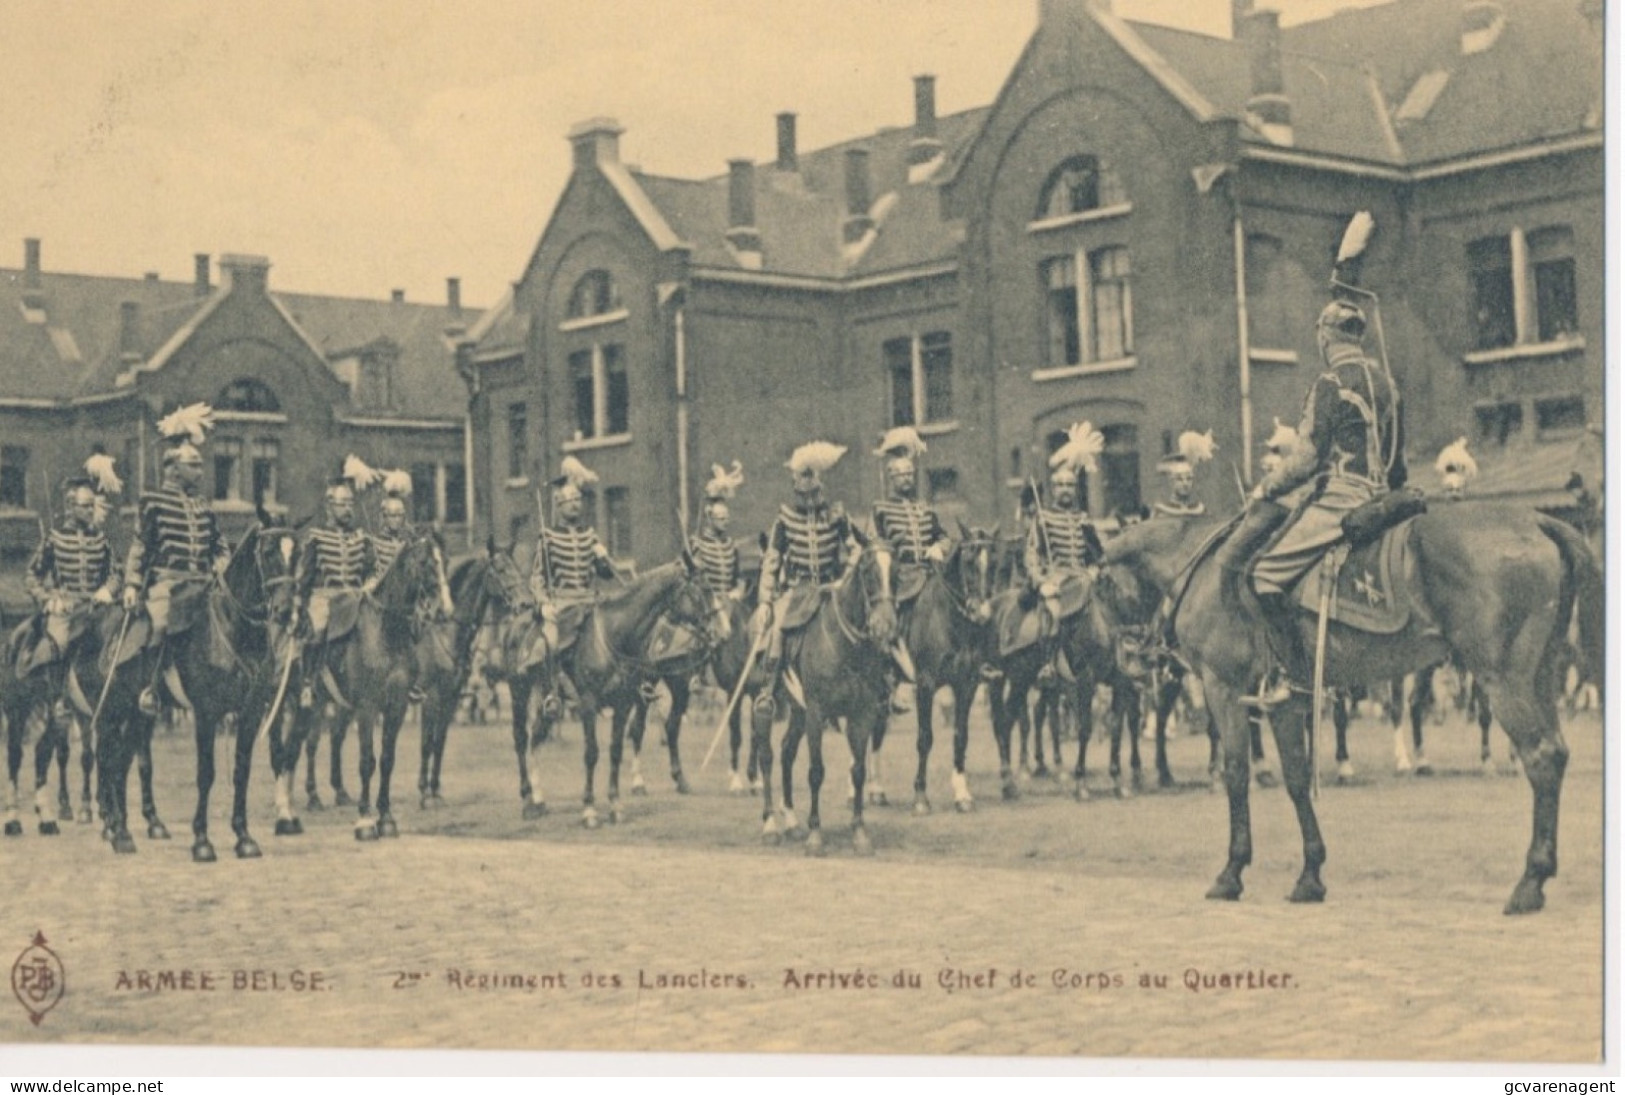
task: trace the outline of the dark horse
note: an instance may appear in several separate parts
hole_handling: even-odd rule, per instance
[[[1534,912],[1544,905],[1543,883],[1556,873],[1556,832],[1561,783],[1569,754],[1556,715],[1565,639],[1575,607],[1585,656],[1600,669],[1603,616],[1601,598],[1576,597],[1579,588],[1600,588],[1599,568],[1588,546],[1570,526],[1517,506],[1463,503],[1426,512],[1390,534],[1404,536],[1414,564],[1395,576],[1398,591],[1416,610],[1402,632],[1375,637],[1333,622],[1328,631],[1324,684],[1339,688],[1401,675],[1454,654],[1481,684],[1519,755],[1533,790],[1533,827],[1525,869],[1504,910],[1510,914]],[[1257,538],[1244,520],[1232,543],[1191,560],[1189,582],[1173,622],[1178,647],[1202,675],[1211,711],[1220,725],[1230,817],[1228,860],[1207,896],[1235,901],[1243,890],[1241,874],[1251,860],[1247,721],[1239,700],[1257,678],[1257,651],[1242,620],[1241,555]],[[1298,902],[1321,901],[1326,891],[1319,872],[1327,856],[1310,793],[1306,697],[1277,708],[1271,719],[1287,788],[1302,832],[1304,865],[1289,899]],[[1113,545],[1114,555],[1167,568],[1169,560],[1151,563],[1136,535],[1150,524],[1126,531]],[[1299,621],[1305,649],[1314,650],[1316,620],[1302,611]]]
[[[208,835],[208,800],[215,777],[216,738],[228,714],[236,717],[231,821],[238,858],[257,858],[262,852],[248,829],[247,794],[253,746],[276,686],[272,647],[292,604],[291,569],[294,541],[292,532],[262,511],[258,521],[233,550],[222,576],[209,582],[200,620],[170,641],[171,674],[192,705],[197,761],[197,802],[193,822],[193,861],[214,862],[218,858]],[[94,730],[98,770],[98,799],[106,832],[116,853],[136,851],[128,829],[127,784],[130,761],[149,749],[155,719],[139,712],[137,694],[153,677],[154,648],[120,664],[107,683],[104,663],[112,657],[115,643],[141,640],[133,629],[126,635],[124,612],[111,606],[98,614],[96,652],[78,658],[74,670],[87,698],[101,698],[102,708]],[[150,831],[158,816],[149,801],[144,801]]]
[[[914,664],[918,760],[914,783],[913,812],[919,816],[932,812],[927,790],[927,768],[934,741],[934,696],[944,686],[952,693],[954,722],[952,791],[956,810],[967,813],[975,807],[965,772],[971,705],[982,678],[982,668],[992,663],[992,610],[999,553],[998,531],[959,524],[960,537],[940,568],[932,565],[912,607],[901,624],[902,638]],[[876,738],[871,764],[878,768],[886,724]]]
[[[819,807],[824,768],[821,739],[826,725],[842,718],[852,759],[853,848],[860,855],[873,853],[863,820],[867,754],[871,742],[889,711],[889,651],[896,629],[890,553],[874,543],[864,549],[856,566],[830,589],[820,594],[823,600],[813,617],[792,637],[785,637],[784,667],[795,672],[802,686],[806,708],[793,703],[782,750],[783,832],[791,835],[798,831],[793,804],[793,770],[802,736],[808,736],[810,804],[806,852],[819,856],[824,850]],[[770,709],[765,706],[753,716],[753,749],[766,772],[772,765]],[[779,820],[774,813],[772,779],[763,778],[763,838],[770,843],[780,840]]]
[[[707,590],[696,578],[695,564],[686,551],[675,562],[653,569],[593,602],[575,640],[559,659],[558,671],[574,690],[583,730],[585,783],[582,821],[588,829],[601,824],[595,804],[595,775],[599,754],[597,719],[604,706],[612,709],[608,798],[609,820],[617,824],[621,819],[619,773],[628,716],[650,669],[644,657],[650,633],[662,615],[704,634],[710,630],[716,609]],[[537,818],[547,811],[542,797],[531,782],[527,761],[530,747],[547,738],[551,727],[544,711],[537,721],[534,739],[526,735],[531,691],[545,679],[545,666],[522,675],[509,666],[506,676],[510,688],[514,738],[525,818]],[[510,662],[519,656],[524,644],[511,642],[503,644]],[[522,635],[532,622],[516,620]]]
[[[291,731],[284,737],[281,720],[272,720],[271,756],[277,779],[277,835],[294,835],[303,830],[292,810],[293,781],[305,738],[312,730],[324,697],[354,716],[360,739],[362,789],[354,835],[360,840],[399,835],[389,795],[398,735],[405,716],[415,661],[420,603],[429,598],[449,615],[451,608],[440,535],[433,531],[422,533],[401,550],[371,595],[361,597],[352,633],[324,647],[312,685],[316,704],[294,710]],[[374,764],[371,729],[376,718],[382,725],[382,742],[377,767],[379,778],[376,819],[369,801]],[[303,682],[293,680],[287,688],[291,692]]]
[[[472,668],[474,641],[489,614],[509,612],[522,599],[523,579],[509,552],[500,550],[488,539],[485,552],[460,561],[453,569],[449,581],[453,610],[449,621],[429,621],[421,629],[417,644],[417,686],[424,695],[420,710],[421,747],[419,783],[420,807],[441,805],[440,776],[449,729]]]
[[[58,821],[71,821],[74,817],[68,782],[72,715],[57,699],[65,697],[66,662],[36,669],[23,679],[13,673],[14,657],[0,658],[0,720],[5,726],[9,792],[4,830],[6,837],[22,835],[19,779],[30,727],[38,724],[34,762],[34,805],[40,835],[58,835]],[[90,822],[91,775],[94,767],[94,750],[87,744],[81,746],[83,821]],[[25,620],[18,631],[3,630],[16,640],[6,648],[8,655],[19,652],[16,647],[34,641],[32,625]],[[59,767],[57,800],[53,805],[49,791],[49,774],[53,758]],[[94,643],[95,635],[92,630],[79,641]]]

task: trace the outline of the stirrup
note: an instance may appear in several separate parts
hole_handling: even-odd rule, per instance
[[[558,696],[552,692],[544,697],[541,706],[541,714],[550,722],[559,720],[562,715],[562,707]]]
[[[1239,697],[1241,704],[1268,712],[1290,701],[1294,695],[1310,695],[1310,689],[1295,684],[1285,672],[1277,671],[1263,681],[1256,693]]]
[[[656,683],[652,681],[646,681],[640,684],[638,691],[641,698],[646,704],[653,703],[657,697],[658,691]]]
[[[160,705],[156,691],[153,686],[147,685],[138,696],[137,706],[140,713],[148,717],[157,717],[160,712]]]
[[[979,675],[982,681],[992,683],[1002,680],[1005,674],[997,666],[987,663],[983,663],[979,668]]]

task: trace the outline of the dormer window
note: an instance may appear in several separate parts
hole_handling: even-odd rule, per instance
[[[1035,219],[1042,221],[1109,208],[1127,203],[1126,193],[1118,176],[1095,157],[1086,155],[1069,158],[1053,171],[1045,184]]]
[[[609,273],[601,268],[588,272],[577,282],[570,295],[567,312],[567,319],[578,319],[606,315],[619,311],[622,307],[617,288]]]

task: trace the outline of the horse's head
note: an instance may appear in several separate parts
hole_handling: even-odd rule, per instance
[[[476,565],[480,567],[482,590],[478,598],[481,609],[487,603],[494,604],[504,614],[512,613],[523,607],[529,608],[529,597],[526,579],[513,555],[513,546],[499,548],[494,539],[488,537],[484,556],[478,558]]]
[[[401,550],[378,584],[374,596],[385,612],[406,615],[414,612],[420,603],[434,603],[439,611],[450,617],[454,610],[446,573],[443,542],[434,530],[422,531]]]
[[[683,579],[672,593],[667,611],[672,621],[695,632],[709,645],[726,641],[731,633],[731,617],[727,597],[714,592],[703,579],[698,563],[685,546],[676,563],[681,569]]]
[[[951,588],[973,620],[985,622],[991,618],[993,597],[996,593],[1001,548],[998,524],[986,529],[967,525],[961,520],[958,525],[961,537],[950,557],[948,571]]]
[[[295,601],[293,573],[297,543],[294,531],[288,527],[285,519],[273,516],[262,507],[258,511],[258,524],[252,527],[234,549],[227,565],[223,581],[231,601],[251,620],[262,624],[271,620],[285,621],[291,618]]]
[[[889,549],[880,540],[875,540],[861,551],[853,577],[856,587],[861,594],[863,614],[871,641],[880,646],[888,646],[897,634],[897,615],[894,597],[893,560]]]

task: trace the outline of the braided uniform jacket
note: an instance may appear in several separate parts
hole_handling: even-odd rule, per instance
[[[371,541],[376,560],[377,573],[382,574],[387,571],[401,551],[411,542],[410,530],[402,529],[397,535],[386,530],[369,537]]]
[[[312,588],[357,590],[378,571],[371,537],[358,530],[345,530],[334,527],[316,526],[307,530],[299,561],[300,592],[307,595]]]
[[[549,526],[542,529],[538,542],[532,573],[532,592],[540,601],[560,595],[572,600],[584,599],[592,592],[595,577],[614,578],[614,571],[596,531],[590,527]]]
[[[115,591],[118,583],[114,568],[111,546],[101,529],[80,529],[63,522],[49,531],[29,565],[26,582],[29,593],[39,602],[47,601],[53,594],[88,596],[104,588],[110,593]]]
[[[215,560],[227,552],[213,510],[202,500],[178,490],[161,488],[142,494],[140,506],[139,529],[126,561],[124,580],[129,585],[143,590],[154,572],[210,575]]]
[[[1301,442],[1261,484],[1265,498],[1277,498],[1320,473],[1361,482],[1377,492],[1403,487],[1407,477],[1402,410],[1398,390],[1387,370],[1355,348],[1340,346],[1332,348],[1332,366],[1316,380],[1306,400],[1304,414],[1298,428]]]
[[[836,504],[827,504],[806,511],[784,503],[771,529],[762,567],[764,597],[768,590],[809,582],[825,584],[835,581],[842,573],[849,553],[862,543],[843,508]]]
[[[704,531],[690,539],[689,549],[697,564],[707,587],[716,594],[725,595],[731,592],[738,586],[740,574],[739,551],[734,539],[718,536],[709,531]]]
[[[1081,511],[1055,509],[1040,507],[1028,535],[1027,568],[1030,575],[1037,576],[1054,572],[1082,572],[1099,558],[1101,551],[1098,538],[1088,515]]]
[[[876,503],[873,510],[873,523],[876,534],[890,546],[895,560],[900,564],[921,564],[928,549],[948,539],[936,512],[918,500],[906,499],[886,499]]]

